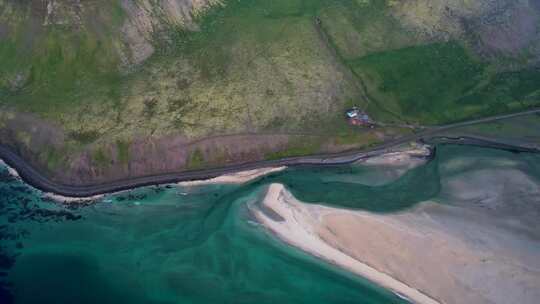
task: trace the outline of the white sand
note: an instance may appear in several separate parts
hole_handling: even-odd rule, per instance
[[[269,188],[267,194],[262,203],[267,208],[271,210],[283,218],[282,222],[268,215],[261,209],[257,209],[253,210],[256,217],[261,223],[285,241],[303,250],[362,276],[385,288],[389,289],[419,304],[435,304],[439,302],[417,290],[368,265],[357,260],[336,248],[331,246],[320,238],[318,234],[318,224],[321,216],[331,210],[320,205],[318,208],[306,208],[285,191],[283,186],[279,184],[272,184]]]
[[[361,160],[357,162],[358,164],[373,165],[403,166],[404,165],[413,167],[423,163],[426,161],[426,157],[430,155],[431,152],[428,145],[418,145],[403,147],[401,151],[392,152],[376,156]]]
[[[540,230],[536,209],[540,201],[538,196],[540,185],[533,185],[529,180],[520,180],[519,185],[511,185],[504,179],[487,187],[479,187],[474,180],[471,184],[456,185],[454,176],[447,181],[443,179],[443,186],[453,189],[458,197],[450,197],[455,205],[425,202],[411,210],[389,214],[377,214],[361,211],[347,210],[299,202],[280,184],[271,185],[262,203],[264,208],[253,207],[252,211],[258,221],[284,241],[307,252],[366,278],[381,286],[405,296],[415,303],[481,304],[537,304],[540,294]],[[465,195],[467,202],[473,194],[485,198],[491,207],[507,204],[508,208],[492,209],[468,205],[458,199]],[[494,172],[475,171],[490,177]],[[477,193],[483,188],[489,196]],[[508,193],[519,199],[508,200]],[[503,176],[500,172],[494,175]]]
[[[230,174],[224,175],[219,176],[214,178],[203,180],[189,181],[176,183],[179,185],[182,186],[196,186],[214,184],[242,184],[271,173],[278,172],[287,169],[283,165],[282,167],[260,168],[261,169],[248,170]]]

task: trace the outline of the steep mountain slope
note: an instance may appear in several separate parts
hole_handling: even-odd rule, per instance
[[[463,39],[479,54],[494,60],[499,56],[504,56],[513,59],[520,59],[515,64],[525,65],[538,62],[540,58],[540,38],[539,34],[540,18],[539,10],[540,2],[536,0],[512,1],[478,1],[456,0],[452,1],[438,0],[424,0],[420,1],[398,1],[391,7],[392,15],[403,22],[407,28],[420,32],[429,37],[437,39]]]
[[[4,0],[0,3],[2,10],[2,38],[7,38],[13,42],[26,42],[26,47],[33,48],[40,46],[44,39],[52,39],[48,35],[64,30],[65,34],[85,40],[96,40],[101,47],[114,49],[116,58],[125,66],[141,63],[154,53],[154,36],[173,27],[181,27],[191,29],[195,29],[194,17],[210,7],[219,4],[219,0],[169,0],[161,1],[139,0],[132,1],[122,0],[115,1],[97,0],[53,0],[31,1]],[[63,43],[74,44],[82,41],[70,41],[64,37],[58,37]]]
[[[54,178],[68,182],[80,183],[270,158],[361,147],[410,131],[397,127],[406,124],[436,124],[529,107],[540,102],[540,1],[486,0],[477,1],[455,0],[242,0],[238,1],[198,0],[30,0],[24,1],[0,0],[0,142],[10,146]],[[375,119],[393,127],[362,130],[351,128],[343,119],[343,111],[354,104],[365,108]]]

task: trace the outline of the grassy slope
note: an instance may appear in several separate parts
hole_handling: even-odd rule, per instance
[[[374,92],[373,98],[380,100],[385,100],[385,104],[401,117],[408,119],[416,119],[424,123],[437,123],[455,120],[471,115],[458,103],[458,99],[472,89],[482,78],[483,66],[469,58],[465,50],[455,43],[441,43],[407,48],[379,53],[360,58],[350,62],[356,72],[365,77],[366,81]],[[477,100],[476,104],[483,101]]]
[[[241,125],[250,119],[254,130],[265,129],[299,130],[310,126],[313,121],[334,121],[342,115],[337,113],[328,119],[327,107],[334,107],[316,96],[316,89],[335,96],[329,96],[330,102],[342,103],[344,99],[355,98],[356,94],[349,80],[343,79],[343,84],[334,83],[342,77],[329,54],[320,43],[313,25],[313,17],[323,1],[280,1],[253,1],[231,2],[227,7],[216,9],[201,20],[201,32],[187,32],[180,29],[171,29],[172,42],[162,45],[154,57],[132,74],[123,77],[117,70],[118,60],[113,53],[115,35],[97,37],[89,31],[75,32],[68,29],[55,27],[40,35],[33,47],[34,54],[19,54],[22,43],[16,39],[1,46],[2,74],[11,76],[15,73],[29,74],[23,88],[13,93],[5,80],[1,92],[1,102],[23,110],[37,113],[61,124],[71,133],[76,141],[86,137],[83,143],[102,136],[100,129],[124,129],[126,133],[150,129],[160,134],[179,131],[191,137],[215,134],[216,129],[228,132],[244,131]],[[322,110],[313,106],[310,114],[301,114],[309,99],[321,101]],[[289,117],[283,117],[269,103],[279,105]],[[252,108],[250,117],[244,117],[249,103]],[[140,129],[135,129],[132,122],[135,116]],[[331,109],[341,112],[341,107]],[[107,108],[108,113],[103,113],[102,108]],[[230,125],[235,119],[239,123]],[[98,120],[109,119],[107,123]]]
[[[14,16],[17,26],[13,35],[0,43],[0,103],[38,114],[60,124],[66,130],[68,150],[78,150],[92,144],[96,160],[104,160],[101,144],[118,143],[122,163],[129,157],[126,146],[136,136],[162,136],[170,134],[182,134],[192,139],[210,135],[253,131],[260,132],[310,132],[326,136],[337,136],[336,142],[373,142],[372,134],[360,138],[352,135],[341,117],[346,106],[363,105],[378,120],[435,124],[519,108],[538,103],[538,70],[532,70],[501,74],[472,56],[461,41],[439,43],[429,42],[405,29],[389,14],[386,0],[244,0],[228,2],[224,8],[214,8],[199,20],[200,31],[190,32],[171,27],[169,42],[159,42],[158,53],[127,76],[118,71],[119,60],[115,53],[118,29],[123,20],[122,11],[111,1],[99,1],[95,17],[108,27],[81,31],[55,26],[43,32],[36,31],[26,15]],[[287,150],[268,157],[313,153],[320,149],[324,141],[293,142]],[[10,88],[10,82],[18,72],[27,78],[19,89]],[[327,46],[317,30],[316,17],[321,21],[320,29],[330,38]],[[362,91],[356,80],[347,76],[347,68],[363,83],[367,92]],[[25,45],[29,32],[33,35],[31,51]]]
[[[77,32],[56,26],[44,33],[37,33],[30,54],[21,47],[30,27],[24,16],[19,16],[17,35],[0,44],[0,64],[3,76],[17,73],[28,74],[24,88],[16,93],[10,92],[4,76],[0,95],[3,102],[65,123],[73,132],[78,121],[61,121],[64,113],[87,111],[85,101],[91,109],[98,102],[106,102],[97,108],[129,103],[126,99],[134,95],[147,94],[146,99],[174,99],[167,108],[183,108],[182,117],[174,119],[175,123],[154,128],[166,132],[179,128],[196,136],[208,133],[204,128],[238,131],[238,126],[225,126],[232,113],[247,110],[236,95],[257,87],[265,92],[249,97],[270,102],[277,97],[289,96],[296,99],[307,92],[292,92],[315,85],[320,75],[309,75],[315,65],[332,65],[327,55],[312,49],[321,47],[311,28],[314,18],[319,17],[340,56],[368,84],[368,91],[380,108],[371,107],[374,115],[382,119],[393,117],[384,115],[382,108],[394,113],[394,117],[426,123],[440,123],[467,118],[480,112],[505,110],[511,104],[528,99],[538,88],[534,85],[540,74],[533,70],[503,75],[495,74],[455,42],[409,47],[423,41],[404,29],[388,14],[385,0],[358,1],[286,0],[270,1],[231,1],[225,8],[216,8],[201,20],[201,31],[194,33],[171,28],[172,44],[160,51],[144,68],[127,78],[121,76],[116,68],[118,61],[114,54],[114,31],[122,22],[122,11],[109,2],[110,9],[101,9],[98,20],[112,25],[110,32],[83,31]],[[254,127],[266,129],[284,125],[284,129],[302,129],[312,124],[306,117],[263,117],[270,110],[262,106]],[[195,123],[202,119],[199,107],[203,102],[203,90],[216,89],[208,97],[218,100],[229,94],[230,100],[215,105],[219,122],[206,126]],[[151,81],[167,83],[165,68],[168,74],[184,72],[186,77],[176,80],[178,92],[195,81],[197,89],[178,96],[162,87],[140,86],[140,82]],[[141,101],[135,110],[152,115],[151,102]],[[284,101],[279,105],[298,112],[303,108]],[[248,81],[254,76],[261,80],[250,83],[249,89],[234,82]],[[185,59],[189,63],[179,66],[180,71],[168,68],[172,64],[178,64],[178,59]],[[294,71],[287,71],[285,65],[292,65],[303,73],[291,75]],[[353,93],[349,93],[346,102],[358,103]],[[275,82],[276,88],[264,88],[265,84]],[[82,130],[83,136],[95,130]],[[326,119],[315,115],[315,120]],[[298,76],[312,79],[300,80]]]
[[[540,92],[540,71],[536,69],[521,70],[513,72],[497,72],[496,63],[489,64],[471,53],[467,48],[467,41],[458,41],[438,42],[424,39],[421,35],[413,33],[401,27],[398,21],[391,17],[388,11],[388,1],[383,0],[357,1],[366,4],[355,7],[351,4],[326,8],[321,14],[324,26],[333,40],[336,47],[346,63],[365,84],[370,101],[368,105],[364,105],[373,116],[379,120],[428,124],[440,124],[515,110],[540,104],[538,96]]]
[[[30,15],[29,11],[21,10],[18,14],[6,12],[2,13],[2,21],[10,25],[11,35],[0,44],[0,102],[17,106],[20,110],[35,112],[56,120],[68,107],[79,106],[81,102],[93,102],[117,97],[120,80],[120,74],[115,67],[119,64],[114,48],[115,32],[123,21],[122,9],[114,2],[108,1],[97,1],[94,6],[102,9],[95,9],[95,20],[109,26],[79,30],[60,25],[50,26],[45,29],[40,25],[41,19]],[[15,90],[11,83],[17,74],[24,79]]]
[[[375,99],[384,101],[384,105],[404,120],[428,124],[438,124],[468,119],[474,117],[490,115],[515,110],[540,103],[538,97],[540,74],[539,70],[527,70],[515,72],[495,73],[485,64],[470,56],[465,49],[455,42],[447,42],[407,48],[379,53],[352,61],[351,64],[357,73],[365,78]]]

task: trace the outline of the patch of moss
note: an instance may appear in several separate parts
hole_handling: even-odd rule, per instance
[[[62,152],[64,151],[60,151],[56,148],[51,146],[47,146],[40,155],[40,157],[46,165],[46,166],[49,170],[54,171],[58,170],[64,163],[63,161],[65,153]]]
[[[98,148],[92,152],[92,159],[95,164],[99,167],[106,167],[110,165],[111,161],[109,157],[105,151],[104,152],[103,148]]]
[[[130,142],[128,141],[121,140],[117,140],[116,144],[117,152],[117,158],[120,163],[124,165],[128,164],[130,156],[129,152]]]
[[[265,154],[265,159],[272,160],[286,158],[288,157],[301,156],[316,154],[321,151],[321,147],[323,143],[324,139],[317,137],[307,137],[303,139],[295,139],[288,143],[285,149],[278,151]]]
[[[346,132],[342,132],[335,137],[334,142],[337,146],[346,145],[350,145],[365,146],[379,141],[372,131],[353,129]]]
[[[190,154],[187,161],[186,168],[189,169],[197,169],[201,168],[205,165],[205,161],[203,153],[198,149],[194,149]]]
[[[83,145],[88,144],[93,142],[98,138],[100,134],[97,131],[93,130],[81,130],[77,131],[74,131],[69,134],[69,137],[74,140]]]

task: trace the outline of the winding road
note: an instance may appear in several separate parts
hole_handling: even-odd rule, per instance
[[[143,176],[132,178],[115,180],[111,182],[82,185],[70,185],[58,183],[49,179],[30,165],[23,159],[6,146],[0,145],[0,157],[6,164],[15,169],[25,182],[43,191],[70,197],[86,197],[144,186],[173,183],[184,181],[213,178],[220,175],[267,167],[310,165],[337,165],[351,163],[366,158],[390,152],[392,148],[408,142],[419,141],[438,144],[446,143],[475,145],[519,151],[540,153],[540,149],[536,148],[517,146],[499,142],[484,138],[472,137],[452,137],[436,136],[444,131],[471,125],[490,122],[533,114],[540,114],[540,108],[535,108],[526,111],[477,119],[435,127],[427,128],[418,133],[383,143],[370,149],[349,151],[342,153],[295,157],[273,160],[260,161],[226,166],[217,168],[192,171],[174,172],[164,174]]]

